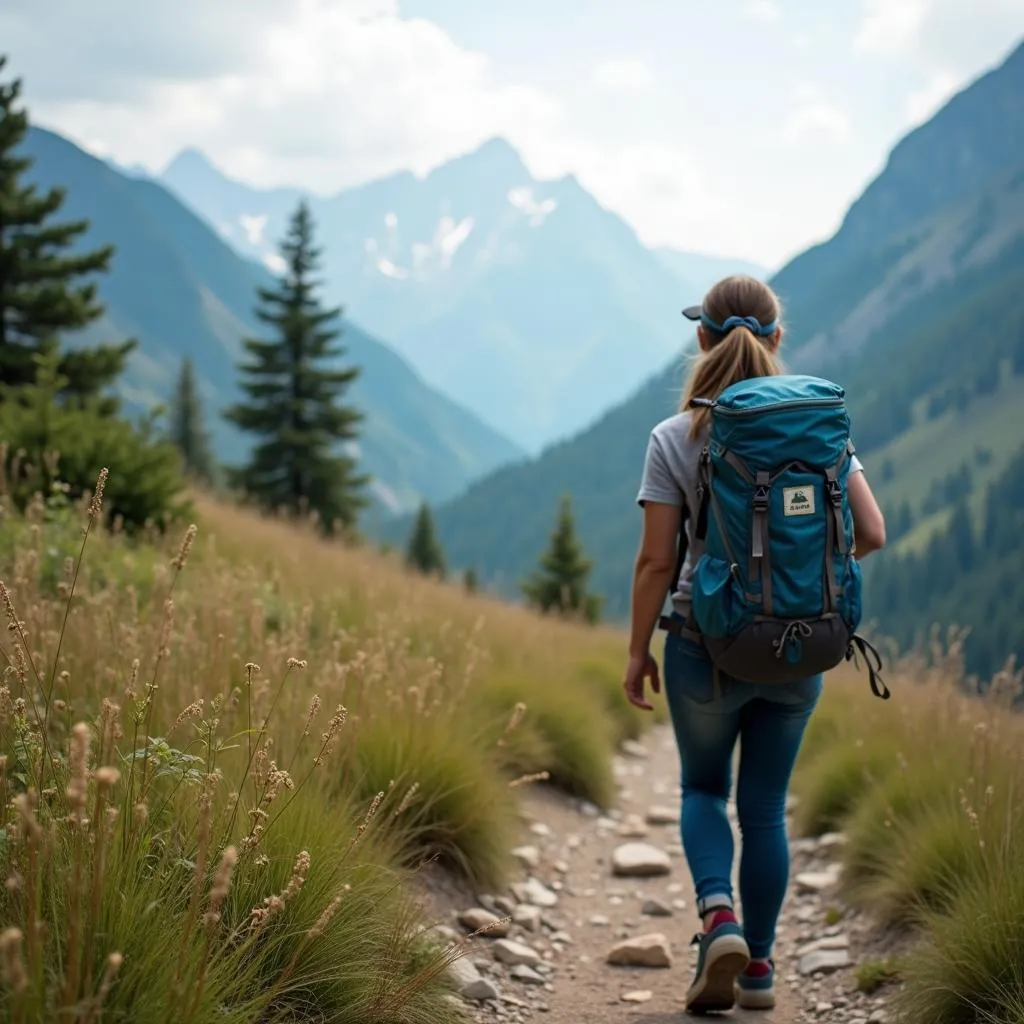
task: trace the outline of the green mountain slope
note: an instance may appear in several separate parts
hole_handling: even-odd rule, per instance
[[[946,478],[978,448],[984,466],[978,472],[979,484],[995,478],[1024,439],[1024,406],[1019,401],[1024,309],[1024,118],[1024,47],[1018,47],[1002,66],[970,86],[896,147],[886,168],[853,206],[835,238],[797,257],[772,280],[784,299],[789,332],[785,352],[791,369],[829,375],[847,386],[857,444],[893,518],[905,502],[916,520],[934,516],[933,527],[941,527],[950,505]],[[595,584],[606,596],[610,615],[626,614],[631,565],[639,535],[640,514],[634,503],[648,431],[660,418],[674,411],[685,371],[679,359],[586,431],[529,462],[500,470],[437,511],[437,524],[448,555],[455,564],[474,566],[509,594],[543,548],[560,492],[571,492],[583,541],[596,560]],[[401,520],[388,527],[394,537],[408,528]]]
[[[137,336],[140,350],[130,365],[123,391],[127,401],[140,410],[167,399],[181,356],[192,355],[220,457],[234,460],[244,451],[245,440],[221,419],[218,410],[235,398],[236,363],[241,354],[240,337],[257,330],[252,313],[256,286],[272,281],[266,268],[238,256],[210,227],[157,182],[123,175],[52,132],[33,128],[23,148],[35,162],[29,174],[40,186],[61,185],[69,189],[62,216],[88,219],[92,226],[83,244],[111,242],[117,246],[112,272],[101,281],[101,294],[108,307],[107,319],[93,328],[89,336]],[[375,479],[375,493],[383,507],[394,511],[412,507],[421,495],[434,502],[453,496],[475,478],[522,454],[519,448],[464,409],[425,383],[398,354],[350,322],[346,322],[342,339],[349,359],[364,369],[351,394],[367,416],[360,448],[362,460]]]

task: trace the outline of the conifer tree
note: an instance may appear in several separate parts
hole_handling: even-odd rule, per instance
[[[475,593],[479,588],[479,583],[476,571],[473,567],[468,567],[463,574],[463,586],[468,593]]]
[[[438,538],[432,514],[429,505],[424,501],[420,506],[410,535],[406,553],[406,562],[409,567],[426,575],[437,575],[443,578],[446,574],[446,568],[444,554]]]
[[[571,617],[579,617],[592,624],[599,619],[602,601],[599,595],[587,593],[586,585],[593,564],[585,555],[576,533],[570,497],[565,494],[560,503],[555,527],[551,535],[548,550],[540,557],[538,569],[522,583],[522,589],[528,603],[545,614],[552,611]]]
[[[205,428],[202,401],[198,389],[192,357],[183,357],[170,407],[170,439],[181,453],[186,473],[197,480],[209,484],[215,481],[218,473],[209,438]]]
[[[50,220],[64,203],[65,189],[53,188],[44,194],[21,180],[33,161],[14,152],[27,136],[29,124],[27,112],[18,106],[22,82],[18,78],[7,84],[0,83],[0,380],[15,388],[35,383],[39,364],[35,357],[58,351],[58,336],[87,327],[104,314],[95,282],[78,283],[81,279],[108,270],[114,247],[69,252],[89,226],[87,220],[51,224]],[[80,348],[60,354],[58,374],[65,381],[62,396],[88,399],[100,395],[120,376],[135,340],[115,345]],[[102,403],[108,413],[118,406],[112,397]],[[0,57],[1,72],[7,57]]]
[[[294,212],[280,249],[286,268],[276,288],[258,288],[257,318],[275,332],[272,340],[248,339],[243,343],[250,359],[240,367],[243,376],[241,387],[248,399],[231,407],[225,414],[229,420],[258,439],[248,464],[235,474],[239,487],[267,508],[285,510],[293,514],[316,513],[324,532],[353,530],[361,510],[369,503],[364,492],[369,477],[358,474],[356,460],[342,449],[346,442],[356,441],[364,414],[342,401],[347,389],[360,373],[357,367],[341,367],[344,348],[333,343],[341,332],[335,325],[343,310],[323,308],[315,293],[321,252],[314,244],[314,223],[304,200]]]

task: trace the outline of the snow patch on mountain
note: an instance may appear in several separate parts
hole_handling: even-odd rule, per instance
[[[242,214],[239,218],[240,225],[245,233],[248,244],[254,246],[259,246],[265,244],[265,230],[269,217],[266,213],[258,215]]]
[[[265,266],[274,274],[281,274],[287,269],[287,263],[279,254],[272,252],[265,252],[262,256],[262,260]]]
[[[534,195],[534,188],[527,186],[511,188],[507,194],[508,203],[528,215],[530,226],[537,227],[543,224],[547,217],[557,209],[557,201],[551,198],[547,198],[538,202]]]
[[[385,276],[396,279],[403,279],[408,277],[408,270],[395,264],[389,258],[383,257],[377,261],[377,268]]]

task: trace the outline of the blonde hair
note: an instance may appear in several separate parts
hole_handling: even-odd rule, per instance
[[[728,387],[741,380],[781,374],[782,367],[774,351],[775,337],[760,337],[744,326],[735,326],[723,334],[702,322],[701,326],[708,348],[696,358],[686,383],[680,409],[685,412],[694,398],[714,400]],[[760,324],[767,325],[781,318],[780,301],[769,286],[754,278],[743,275],[735,275],[720,280],[706,294],[702,307],[706,317],[720,325],[730,317],[754,317]],[[710,408],[695,405],[692,410],[691,438],[697,439],[709,422]]]

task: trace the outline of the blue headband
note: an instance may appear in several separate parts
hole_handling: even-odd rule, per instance
[[[757,336],[766,337],[774,334],[778,325],[777,319],[764,326],[757,319],[751,316],[744,317],[730,316],[720,325],[702,313],[701,322],[706,326],[718,333],[724,334],[736,327],[743,326]]]

